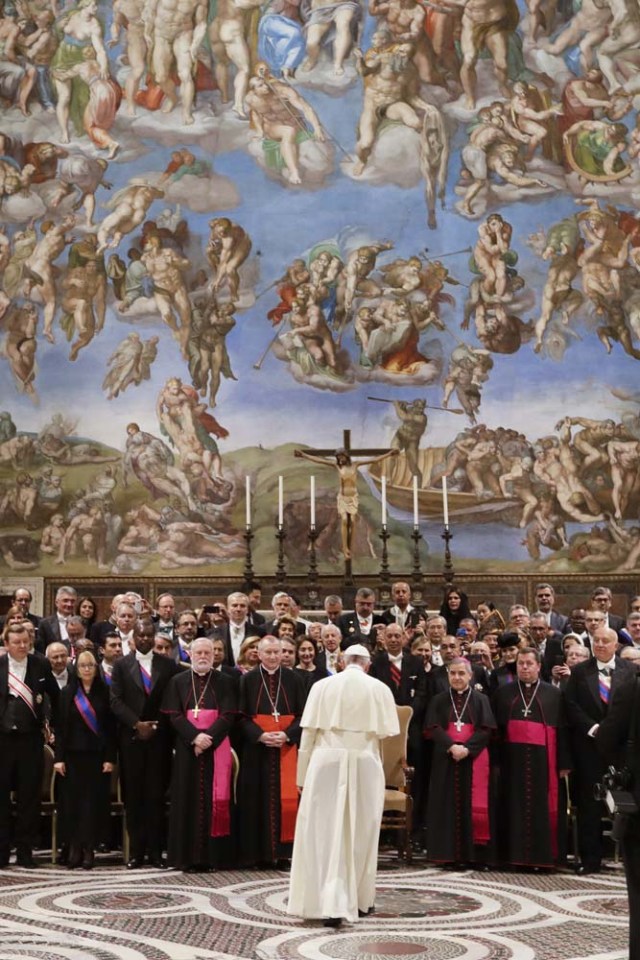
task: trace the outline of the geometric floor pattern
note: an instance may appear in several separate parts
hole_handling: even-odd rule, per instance
[[[288,880],[287,873],[234,871],[198,875],[156,870],[125,871],[121,866],[99,865],[89,873],[44,865],[34,871],[14,867],[0,872],[0,960],[282,960],[462,960],[622,960],[627,957],[627,907],[624,877],[618,868],[595,876],[577,877],[571,872],[544,874],[450,872],[416,863],[409,869],[390,859],[381,859],[374,915],[335,930],[285,915]]]

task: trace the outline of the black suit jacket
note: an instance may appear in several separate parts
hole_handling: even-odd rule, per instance
[[[343,639],[341,645],[343,650],[354,644],[363,643],[371,647],[375,647],[375,637],[372,630],[369,635],[365,635],[360,632],[359,620],[357,614],[355,612],[343,614],[339,617],[336,624],[341,631]],[[375,614],[373,616],[372,627],[383,622],[382,616]]]
[[[25,684],[32,690],[34,703],[34,726],[42,727],[46,716],[45,693],[48,697],[51,707],[51,723],[54,728],[57,721],[60,690],[47,660],[38,654],[28,654]],[[4,715],[9,698],[8,677],[8,656],[1,656],[0,661],[0,720]]]
[[[150,695],[145,693],[135,651],[116,661],[113,669],[110,690],[111,708],[117,719],[125,728],[133,729],[139,720],[156,720],[160,718],[160,708],[164,692],[170,680],[176,673],[180,672],[180,668],[172,658],[153,653],[151,677],[152,681]]]
[[[614,614],[608,614],[608,621],[609,627],[619,633],[625,626],[625,620],[621,617]]]
[[[594,738],[588,736],[588,731],[596,724],[600,724],[608,714],[608,707],[600,698],[599,689],[597,661],[593,658],[588,661],[575,665],[564,691],[567,719],[573,756],[574,768],[578,774],[588,778],[598,779],[602,771],[602,764],[597,751]],[[618,687],[637,673],[633,664],[616,656],[615,661],[615,668],[611,677],[610,704],[614,698]]]
[[[569,621],[568,617],[552,609],[550,616],[550,625],[553,630],[562,633],[566,632],[566,628],[568,625]]]
[[[232,647],[231,638],[231,629],[230,624],[226,623],[224,625],[215,629],[215,635],[222,638],[225,646],[225,663],[233,667],[236,662]],[[245,626],[244,636],[243,640],[253,636],[261,636],[260,628],[252,623],[247,619]]]
[[[599,726],[596,737],[596,747],[604,765],[612,764],[619,767],[628,763],[634,774],[631,788],[637,802],[640,807],[640,758],[638,748],[640,741],[640,701],[635,706],[635,726],[631,730],[631,722],[635,699],[640,696],[640,678],[636,672],[632,675],[626,675],[623,681],[618,684],[609,704],[609,710]],[[635,740],[635,749],[632,756],[628,756],[627,743],[629,739]]]
[[[381,681],[387,685],[393,694],[396,704],[412,706],[418,685],[424,674],[424,668],[422,658],[404,651],[402,655],[401,676],[400,685],[396,686],[391,677],[391,665],[387,652],[381,652],[372,658],[369,675]]]
[[[38,627],[37,642],[37,649],[44,652],[49,644],[55,642],[62,642],[69,651],[70,647],[68,641],[61,640],[60,627],[56,613],[54,615],[42,619]]]
[[[430,687],[430,696],[432,697],[438,693],[444,692],[448,692],[450,687],[446,665],[442,665],[437,667],[433,667],[428,676],[428,683]],[[480,664],[472,664],[472,674],[471,687],[489,696],[489,675],[486,669]]]

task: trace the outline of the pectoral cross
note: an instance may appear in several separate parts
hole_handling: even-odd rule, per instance
[[[198,717],[199,710],[199,706],[196,702],[196,704],[193,711],[194,718],[197,719]]]
[[[455,726],[458,732],[461,732],[463,725],[463,723],[461,719],[457,719],[455,723]]]
[[[274,706],[274,710],[272,714],[272,715],[276,723],[279,723],[280,715],[276,708]]]
[[[529,706],[525,706],[524,710],[522,712],[523,717],[527,718],[532,711],[531,710]]]

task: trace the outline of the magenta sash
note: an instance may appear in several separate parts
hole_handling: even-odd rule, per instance
[[[81,717],[89,729],[98,737],[100,732],[96,713],[86,694],[82,688],[79,686],[77,692],[74,698],[74,703]]]
[[[557,742],[556,729],[545,724],[527,720],[520,720],[510,719],[507,724],[506,733],[507,742],[511,743],[545,747],[547,752],[548,784],[548,811],[551,840],[551,847],[554,860],[558,855],[558,791],[557,756]]]
[[[481,845],[489,843],[490,839],[489,800],[489,756],[486,746],[472,761],[471,809],[472,813],[472,836],[474,844]],[[474,725],[470,723],[463,723],[460,732],[456,727],[455,723],[449,723],[446,732],[455,743],[465,744],[474,733]]]
[[[230,739],[226,737],[214,751],[214,767],[212,789],[212,813],[210,829],[210,836],[215,837],[229,836],[230,832],[230,807],[232,762]],[[219,715],[218,709],[198,709],[197,717],[192,709],[187,710],[187,719],[198,730],[205,731],[213,724]]]

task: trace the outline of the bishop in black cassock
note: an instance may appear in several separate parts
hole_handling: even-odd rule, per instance
[[[228,866],[232,858],[231,835],[232,754],[228,734],[235,718],[236,708],[236,686],[233,679],[226,674],[213,669],[213,645],[208,638],[200,638],[193,642],[191,649],[191,667],[173,677],[165,693],[162,709],[168,716],[176,735],[171,784],[171,810],[168,845],[168,864],[178,869],[199,871],[218,866]]]
[[[494,696],[494,712],[499,732],[500,823],[502,855],[508,864],[535,867],[552,868],[564,857],[563,840],[566,834],[565,819],[566,803],[560,777],[567,773],[571,767],[561,691],[540,679],[540,656],[537,650],[526,648],[518,653],[516,682],[498,688]]]
[[[291,856],[298,799],[296,782],[297,748],[301,734],[300,723],[305,697],[304,688],[292,670],[280,666],[281,642],[273,637],[264,637],[259,644],[260,665],[242,676],[240,682],[240,727],[242,743],[238,789],[240,861],[244,865],[274,865],[280,860],[288,860]]]

